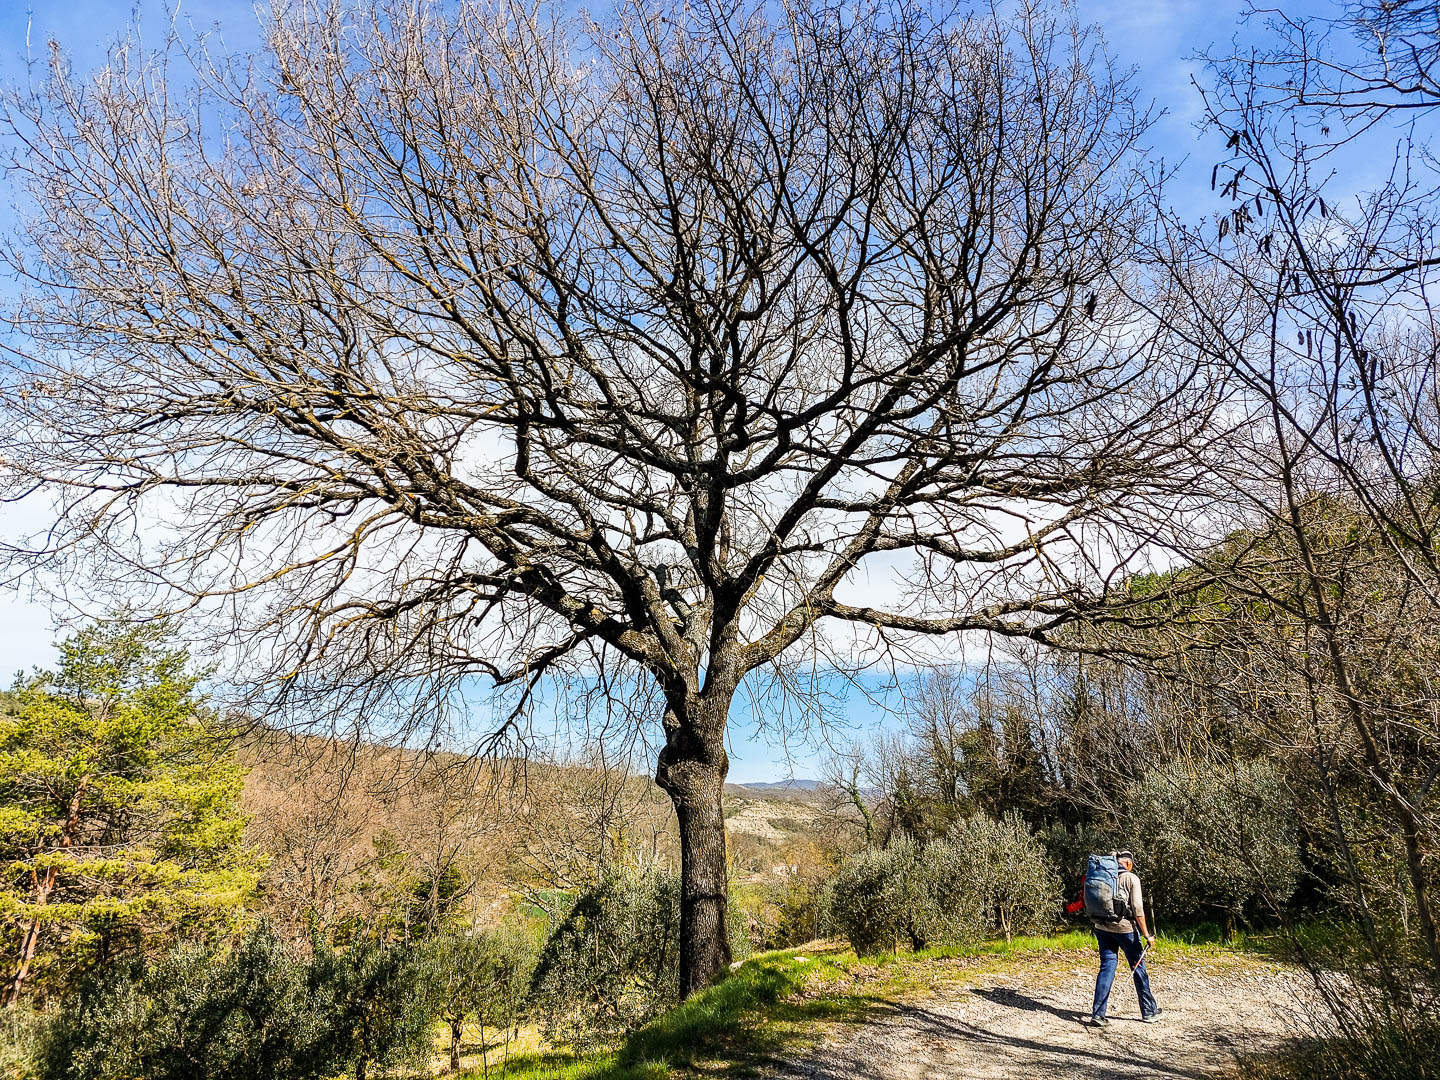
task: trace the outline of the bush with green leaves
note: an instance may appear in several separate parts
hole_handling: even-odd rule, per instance
[[[828,888],[824,905],[828,928],[845,936],[859,955],[873,955],[896,948],[902,941],[914,949],[966,940],[980,936],[981,919],[966,899],[963,875],[958,868],[964,859],[942,839],[922,845],[907,837],[884,849],[861,852],[845,859]]]
[[[124,1080],[140,1076],[152,1080],[299,1080],[330,1075],[328,1002],[315,998],[305,964],[290,957],[274,935],[262,927],[228,953],[197,945],[181,945],[157,961],[132,960],[91,975],[65,1004],[45,1035],[39,1072],[47,1080]]]
[[[322,1047],[334,1070],[346,1069],[358,1080],[364,1080],[371,1064],[386,1068],[419,1061],[431,1051],[430,1030],[439,1008],[434,972],[421,947],[413,943],[362,939],[340,950],[318,943],[310,970],[310,989],[316,1003],[328,1016]]]
[[[845,859],[827,891],[824,905],[828,928],[846,937],[859,955],[873,955],[907,943],[915,949],[977,941],[991,934],[1043,930],[1053,924],[1059,907],[1058,884],[1043,846],[1016,815],[997,820],[980,813],[957,821],[943,838],[921,845],[907,838],[882,850],[865,851]]]
[[[943,870],[954,877],[948,887],[954,900],[959,902],[982,924],[984,934],[1003,934],[1008,941],[1015,934],[1047,931],[1055,925],[1061,908],[1060,884],[1043,843],[1015,813],[996,819],[980,813],[958,820],[945,835],[945,847],[952,860]]]
[[[918,848],[912,840],[902,840],[884,849],[867,849],[845,858],[825,891],[823,902],[825,929],[846,937],[858,955],[872,955],[896,948],[906,929],[906,920],[912,908],[908,891],[914,883]]]
[[[438,1014],[449,1028],[449,1053],[452,1072],[460,1069],[460,1044],[465,1023],[473,1021],[479,1032],[483,1066],[488,1074],[488,1037],[500,1035],[508,1051],[510,1033],[523,1021],[527,1013],[529,987],[536,962],[536,950],[528,936],[509,926],[466,934],[445,935],[428,942],[427,949]]]
[[[430,1048],[429,1031],[437,1010],[433,979],[415,946],[377,942],[356,943],[341,951],[320,944],[309,961],[291,957],[275,935],[263,926],[230,950],[184,943],[157,960],[134,959],[93,974],[64,1004],[45,1036],[40,1073],[46,1080],[310,1080],[348,1070],[362,1080],[371,1064],[387,1067],[422,1057]]]
[[[1283,777],[1264,760],[1228,765],[1177,761],[1156,769],[1132,790],[1127,816],[1147,893],[1154,905],[1171,917],[1218,913],[1228,929],[1254,904],[1283,905],[1294,892],[1302,868],[1297,810]]]
[[[678,999],[679,913],[680,889],[677,875],[659,871],[614,871],[578,897],[566,916],[554,927],[541,950],[532,981],[532,1002],[543,1033],[550,1042],[586,1047],[615,1041],[649,1021]]]

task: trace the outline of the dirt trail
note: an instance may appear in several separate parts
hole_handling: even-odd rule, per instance
[[[1102,1031],[1079,1022],[1089,1013],[1095,973],[1089,968],[1016,974],[977,974],[967,983],[946,987],[925,999],[899,1003],[883,1018],[842,1032],[818,1048],[776,1070],[774,1077],[822,1080],[1054,1080],[1090,1075],[1111,1080],[1154,1077],[1193,1080],[1213,1077],[1235,1061],[1237,1051],[1259,1052],[1281,1046],[1293,1029],[1288,1020],[1305,985],[1297,974],[1266,965],[1256,970],[1216,970],[1179,961],[1152,972],[1152,987],[1166,1015],[1156,1024],[1141,1023],[1133,987],[1122,966],[1110,1001],[1110,1026]]]

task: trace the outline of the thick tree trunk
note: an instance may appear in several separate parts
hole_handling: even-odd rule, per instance
[[[676,809],[681,843],[681,918],[679,948],[679,988],[682,999],[707,986],[728,970],[731,959],[728,929],[728,867],[722,790],[729,763],[723,747],[723,723],[705,737],[690,727],[667,722],[667,743],[658,757],[656,781],[670,796]]]
[[[731,960],[728,929],[728,873],[725,827],[722,808],[721,779],[717,773],[712,790],[695,798],[675,801],[681,838],[682,882],[680,944],[680,990],[682,997],[704,988],[727,971]]]

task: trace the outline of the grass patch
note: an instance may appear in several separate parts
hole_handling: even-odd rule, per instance
[[[1002,964],[1027,958],[1061,958],[1060,954],[1083,953],[1094,956],[1097,950],[1094,934],[1088,929],[1075,928],[1044,936],[1016,936],[1009,941],[1001,940],[888,954],[871,961],[883,965],[910,966],[927,962],[948,960],[993,961]],[[1280,934],[1237,934],[1227,942],[1216,927],[1213,933],[1204,930],[1158,935],[1152,954],[1156,961],[1234,959],[1249,956],[1280,959],[1287,948]]]
[[[1355,925],[1327,920],[1313,920],[1288,928],[1238,930],[1227,940],[1218,924],[1203,924],[1160,937],[1156,954],[1163,959],[1167,950],[1180,945],[1183,955],[1196,958],[1233,958],[1248,955],[1283,963],[1295,963],[1307,955],[1318,960],[1323,967],[1347,968],[1347,958],[1362,952],[1363,944],[1359,928]]]
[[[745,963],[727,979],[688,1000],[628,1039],[619,1056],[621,1066],[635,1067],[654,1061],[680,1067],[724,1067],[727,1073],[742,1075],[755,1066],[775,1059],[784,1050],[814,1037],[815,1028],[841,1022],[859,1022],[878,1004],[864,995],[849,993],[813,993],[817,973],[825,983],[824,959],[797,959],[799,952],[764,954]]]
[[[1016,936],[1009,940],[998,940],[955,946],[945,946],[908,953],[897,954],[892,960],[900,963],[938,959],[987,958],[1010,960],[1030,954],[1063,951],[1095,950],[1095,937],[1090,931],[1069,930],[1057,934],[1038,936]]]

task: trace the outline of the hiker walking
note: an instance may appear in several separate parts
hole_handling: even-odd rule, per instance
[[[1147,926],[1142,885],[1134,870],[1134,856],[1129,850],[1122,850],[1109,855],[1090,855],[1084,885],[1084,907],[1093,924],[1100,955],[1100,968],[1097,978],[1090,1022],[1097,1027],[1109,1026],[1106,1011],[1118,963],[1118,954],[1123,951],[1131,968],[1138,997],[1142,1020],[1148,1023],[1158,1020],[1163,1014],[1152,993],[1144,963],[1142,936],[1150,946],[1155,940]]]

